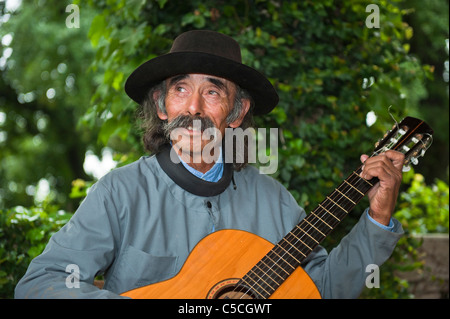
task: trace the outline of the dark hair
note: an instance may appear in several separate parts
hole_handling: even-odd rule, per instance
[[[145,100],[141,103],[141,107],[138,116],[140,122],[140,126],[143,131],[142,135],[142,139],[145,150],[153,154],[159,153],[164,145],[170,142],[163,128],[165,122],[159,118],[157,114],[157,108],[166,113],[165,105],[166,89],[166,84],[164,80],[150,89]],[[247,91],[236,85],[236,92],[234,106],[227,118],[227,123],[230,123],[237,119],[242,109],[242,99],[248,99],[250,102],[250,108],[239,127],[243,130],[253,127],[253,111],[254,103],[252,98]],[[233,142],[233,167],[237,172],[248,164],[248,138],[245,138],[244,143],[243,154],[235,154],[241,148],[237,148]]]

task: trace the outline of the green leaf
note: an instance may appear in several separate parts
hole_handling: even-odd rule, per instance
[[[103,15],[98,15],[93,19],[88,35],[90,39],[90,40],[93,47],[97,47],[99,44],[99,42],[102,37],[106,38],[108,37],[110,32],[107,27],[106,17]]]

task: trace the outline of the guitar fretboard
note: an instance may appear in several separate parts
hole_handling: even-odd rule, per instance
[[[237,290],[251,295],[255,298],[259,298],[264,299],[270,297],[275,290],[282,284],[307,257],[348,214],[365,195],[378,180],[377,178],[368,181],[360,177],[361,167],[355,171],[345,180],[328,196],[306,217],[298,224],[241,279],[237,286]]]

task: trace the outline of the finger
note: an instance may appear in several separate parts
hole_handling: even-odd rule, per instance
[[[362,164],[363,163],[370,157],[368,155],[364,154],[360,156],[360,160]]]
[[[380,179],[385,176],[392,175],[396,175],[398,170],[391,161],[385,153],[380,154],[380,155],[373,157],[367,159],[364,163],[361,176],[366,179],[370,179],[374,177],[378,177]]]
[[[396,169],[401,171],[403,167],[405,158],[405,156],[404,154],[397,151],[390,150],[384,153],[387,158],[390,159],[393,165]]]
[[[388,150],[390,151],[385,152],[373,157],[366,159],[364,163],[364,166],[371,165],[385,164],[389,166],[391,166],[398,170],[401,170],[403,166],[405,156],[401,153],[396,151]],[[361,156],[361,159],[363,159],[363,156]]]
[[[380,180],[384,180],[396,174],[394,169],[390,169],[386,166],[382,165],[377,165],[375,166],[371,166],[365,167],[361,175],[364,178],[368,180],[373,179],[371,178],[376,177]]]

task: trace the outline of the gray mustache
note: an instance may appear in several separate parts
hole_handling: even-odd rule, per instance
[[[181,115],[169,122],[167,120],[162,127],[167,138],[169,138],[172,131],[177,128],[188,128],[193,125],[196,120],[197,127],[200,122],[200,128],[202,132],[209,128],[215,128],[214,124],[210,118],[206,117],[194,116],[185,115]]]

